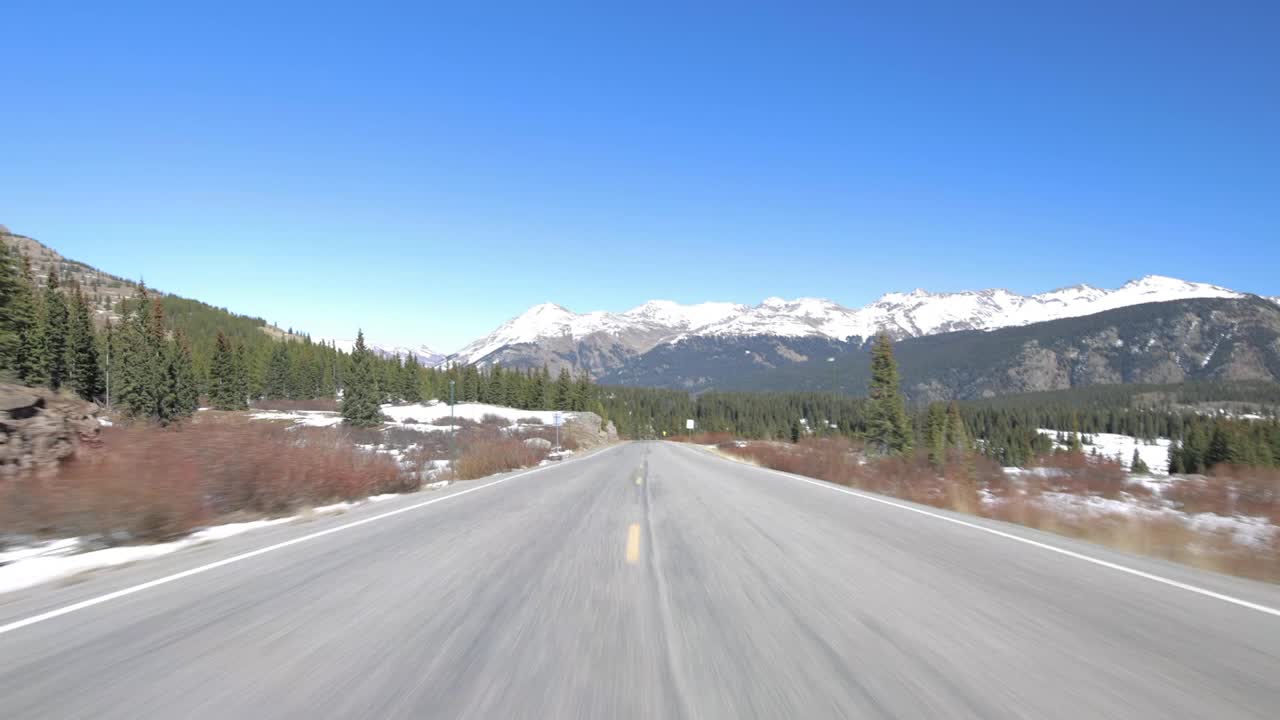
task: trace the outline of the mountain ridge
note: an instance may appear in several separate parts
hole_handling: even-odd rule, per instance
[[[990,330],[1080,316],[1146,303],[1197,298],[1244,298],[1251,294],[1220,286],[1149,274],[1110,290],[1081,283],[1026,296],[1001,288],[953,292],[913,291],[888,293],[860,308],[848,308],[825,298],[767,298],[755,306],[721,301],[684,305],[666,300],[652,300],[622,312],[594,311],[580,314],[554,303],[538,304],[448,356],[446,362],[486,365],[496,363],[517,367],[552,366],[603,374],[660,345],[680,343],[694,337],[823,337],[842,342],[854,337],[869,338],[882,328],[897,340],[963,330]]]

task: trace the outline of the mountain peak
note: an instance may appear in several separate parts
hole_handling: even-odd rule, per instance
[[[867,338],[884,329],[897,339],[962,330],[986,330],[1091,314],[1135,304],[1192,298],[1241,297],[1242,293],[1212,285],[1149,274],[1113,290],[1079,284],[1034,295],[1022,295],[1003,289],[937,293],[920,288],[904,293],[887,293],[862,308],[848,308],[830,300],[806,296],[790,300],[772,295],[754,306],[715,301],[687,306],[670,300],[651,300],[620,314],[600,311],[578,315],[552,302],[534,306],[487,336],[463,348],[453,358],[462,363],[477,362],[505,347],[553,342],[576,350],[559,350],[567,364],[581,363],[583,357],[598,354],[597,361],[604,364],[618,362],[630,353],[643,353],[654,347],[694,336],[714,337],[735,336],[822,337],[841,340],[854,336]]]

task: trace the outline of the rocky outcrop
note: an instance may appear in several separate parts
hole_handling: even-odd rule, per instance
[[[0,384],[0,477],[10,477],[24,473],[49,471],[55,468],[59,461],[74,454],[83,442],[94,440],[100,431],[96,405],[48,391],[7,384]]]
[[[614,442],[618,439],[616,428],[612,422],[604,423],[600,416],[592,412],[576,412],[566,424],[564,430],[567,437],[571,438],[582,448],[591,448]]]

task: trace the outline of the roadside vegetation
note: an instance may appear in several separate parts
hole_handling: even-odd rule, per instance
[[[925,416],[918,445],[903,443],[892,423],[876,422],[866,441],[855,441],[837,434],[805,437],[793,442],[735,440],[720,433],[705,433],[699,439],[735,457],[765,467],[958,512],[997,519],[1208,569],[1280,583],[1280,468],[1270,467],[1259,454],[1241,453],[1255,464],[1233,464],[1230,437],[1242,438],[1246,447],[1250,437],[1268,437],[1251,429],[1229,436],[1220,430],[1207,438],[1197,468],[1207,472],[1152,478],[1135,450],[1129,470],[1118,459],[1089,453],[1077,432],[1061,448],[1041,433],[1043,452],[1032,456],[1022,468],[1005,468],[973,441],[959,405],[930,407]],[[893,367],[891,351],[880,367],[878,400],[892,416]],[[1199,447],[1198,441],[1171,446],[1170,467],[1178,471],[1189,448]],[[1202,426],[1194,419],[1189,422],[1194,434]]]

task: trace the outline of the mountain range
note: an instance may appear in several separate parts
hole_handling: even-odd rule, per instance
[[[375,354],[384,358],[398,357],[405,360],[412,356],[421,365],[429,367],[439,366],[445,363],[447,359],[447,355],[437,352],[424,344],[413,347],[389,345],[373,343],[366,343],[367,347]],[[321,340],[334,346],[339,350],[347,353],[351,352],[355,344],[355,340]]]
[[[582,370],[607,384],[664,387],[695,392],[715,390],[800,390],[862,394],[866,385],[870,337],[882,329],[894,337],[906,393],[915,402],[1119,383],[1173,383],[1191,380],[1260,380],[1280,383],[1280,298],[1267,298],[1219,286],[1148,275],[1111,290],[1080,285],[1027,296],[1000,289],[946,293],[919,291],[886,294],[865,307],[849,308],[824,299],[767,299],[757,305],[716,302],[686,305],[658,299],[624,312],[575,313],[556,304],[537,305],[448,357],[427,347],[369,343],[379,356],[413,357],[426,366],[451,363]],[[0,239],[31,259],[38,282],[51,270],[83,286],[99,322],[112,320],[118,300],[136,292],[135,283],[67,258],[33,239],[0,228]],[[212,342],[213,330],[221,329],[249,341],[270,337],[303,339],[265,321],[177,297],[165,296],[171,315],[200,319],[196,342]],[[336,340],[338,348],[349,351],[352,341]]]
[[[991,330],[1082,316],[1140,304],[1197,298],[1243,298],[1248,294],[1218,286],[1150,275],[1110,290],[1081,285],[1025,296],[1001,288],[940,294],[918,289],[907,293],[890,293],[861,308],[849,308],[829,300],[808,297],[792,300],[768,298],[756,306],[721,302],[684,305],[668,301],[651,301],[620,314],[600,311],[579,314],[552,303],[537,305],[448,357],[447,362],[515,367],[569,367],[605,376],[658,347],[682,344],[695,339],[756,337],[828,339],[843,342],[868,339],[882,329],[896,340],[967,330]]]

